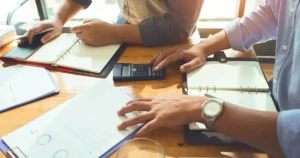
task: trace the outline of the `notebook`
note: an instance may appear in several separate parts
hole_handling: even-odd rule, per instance
[[[3,137],[0,147],[3,152],[7,154],[15,154],[19,157],[42,158],[62,157],[81,158],[106,158],[120,147],[123,143],[132,138],[142,125],[137,125],[122,131],[117,130],[117,125],[123,121],[136,115],[134,112],[122,117],[117,116],[117,111],[121,109],[125,104],[133,98],[103,81],[101,81],[88,89],[72,98],[61,105],[38,118],[9,134]]]
[[[218,98],[235,105],[254,110],[277,112],[278,110],[276,104],[273,99],[269,86],[259,63],[256,59],[227,58],[222,62],[220,62],[222,58],[216,58],[208,59],[205,65],[191,71],[184,75],[184,87],[183,92],[188,95],[203,96],[207,95]],[[225,143],[236,143],[236,141],[226,136],[219,133],[209,131],[204,124],[197,122],[188,124],[185,131],[185,140],[190,144],[215,145]]]
[[[105,77],[109,72],[112,68],[114,63],[118,60],[124,49],[124,45],[122,46],[119,44],[110,45],[99,47],[94,47],[86,44],[77,39],[76,34],[68,33],[64,33],[47,43],[43,45],[40,40],[44,35],[39,35],[36,37],[34,37],[34,42],[30,45],[26,43],[15,48],[5,54],[0,59],[5,62],[17,62],[23,64],[28,64],[62,71],[92,75],[100,77]]]
[[[57,85],[49,71],[43,68],[19,65],[14,65],[16,66],[12,66],[5,68],[0,68],[0,113],[26,104],[35,101],[39,100],[43,98],[51,96],[59,93],[59,89]]]
[[[221,63],[218,61],[208,61],[205,65],[187,73],[187,83],[188,95],[197,95],[204,96],[206,93],[212,96],[222,99],[226,101],[242,107],[255,110],[268,111],[277,111],[276,107],[273,101],[268,84],[266,80],[263,72],[258,61],[228,61],[225,63]],[[206,129],[204,125],[200,123],[193,123],[189,125],[191,130]]]

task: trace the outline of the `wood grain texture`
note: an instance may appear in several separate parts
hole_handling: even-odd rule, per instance
[[[69,74],[55,71],[51,71],[60,88],[60,92],[58,95],[35,102],[0,114],[0,138],[40,116],[52,109],[58,106],[75,95],[90,87],[95,83],[101,80],[104,80],[135,97],[150,96],[166,93],[181,93],[182,81],[182,76],[179,70],[179,63],[174,63],[167,67],[166,76],[166,80],[156,81],[146,81],[134,82],[114,83],[112,80],[112,73],[105,79]],[[180,156],[197,156],[218,157],[223,156],[219,153],[221,152],[250,153],[245,157],[266,157],[266,154],[259,154],[260,152],[254,149],[245,147],[235,148],[227,146],[223,147],[211,146],[189,146],[184,144],[183,129],[182,127],[171,129],[159,129],[147,135],[146,137],[156,140],[164,147],[166,154],[168,158],[174,158]],[[153,55],[162,51],[165,50],[180,46],[199,42],[199,39],[190,39],[184,43],[155,48],[145,48],[141,46],[132,45],[127,48],[118,62],[144,63],[151,59]],[[273,69],[273,65],[269,64],[262,66],[268,77],[272,76]],[[244,57],[255,56],[255,52],[250,50],[250,53],[238,53],[235,55]],[[14,46],[15,43],[0,50],[0,55],[2,55]],[[0,151],[0,158],[6,157]],[[1,62],[0,62],[0,66],[7,66]],[[111,157],[111,158],[116,157],[114,153]]]

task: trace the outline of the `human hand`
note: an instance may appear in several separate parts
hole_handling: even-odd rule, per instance
[[[135,111],[142,111],[144,112],[131,119],[128,119],[118,126],[118,130],[123,130],[130,126],[149,121],[136,135],[138,137],[143,135],[157,128],[162,127],[172,127],[189,123],[196,122],[202,122],[201,113],[201,109],[202,105],[207,99],[206,97],[183,95],[162,95],[162,96],[143,98],[135,100],[128,102],[126,106],[121,109],[118,113],[119,116],[122,116],[128,113]]]
[[[170,50],[166,51],[160,53],[155,55],[148,63],[149,65],[153,65],[154,69],[154,71],[158,71],[169,64],[177,61],[182,59],[186,61],[187,63],[181,66],[180,69],[181,72],[187,72],[200,66],[204,65],[206,61],[206,56],[200,44],[192,46],[187,46]]]
[[[116,44],[114,36],[115,31],[113,30],[114,26],[113,24],[110,24],[100,20],[87,20],[89,21],[85,21],[82,25],[76,26],[70,29],[71,32],[76,33],[76,35],[79,39],[87,44],[94,46],[101,46],[111,44]]]
[[[62,22],[58,19],[50,19],[52,20],[48,20],[42,21],[33,27],[26,33],[27,35],[27,39],[29,44],[31,44],[33,40],[35,34],[40,32],[46,29],[48,29],[52,28],[52,31],[51,31],[46,34],[41,38],[41,42],[44,44],[46,43],[55,37],[61,34],[63,26],[63,22]],[[19,44],[21,44],[26,40],[21,40],[20,42],[19,40]]]

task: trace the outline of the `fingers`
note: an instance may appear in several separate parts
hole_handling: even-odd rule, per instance
[[[154,57],[151,61],[151,65],[152,63],[154,67],[155,67],[167,56],[171,54],[176,52],[177,51],[178,51],[177,47],[176,49],[174,49],[162,52],[154,56]]]
[[[45,29],[53,27],[53,24],[49,23],[41,23],[41,24],[35,27],[34,27],[28,31],[27,40],[28,38],[28,43],[31,44],[33,40],[34,35],[39,32],[40,32]]]
[[[154,62],[153,65],[154,69],[165,57],[166,55],[167,57],[166,53],[160,53]]]
[[[132,100],[126,103],[126,105],[127,105],[133,102],[138,101],[151,101],[154,99],[151,97],[144,97],[140,98],[137,99],[133,100]]]
[[[76,33],[83,32],[87,27],[87,23],[77,26],[71,28],[70,30],[72,33]]]
[[[52,39],[56,36],[55,31],[54,33],[53,31],[48,33],[42,37],[41,42],[44,44],[51,40]]]
[[[171,63],[175,62],[176,61],[184,58],[184,52],[177,52],[179,53],[175,53],[168,56],[161,61],[154,69],[154,71],[158,71],[162,69],[164,67]]]
[[[205,65],[205,60],[201,59],[198,57],[195,58],[189,62],[181,66],[180,69],[181,72],[187,72],[192,70],[198,67],[203,65],[204,63]]]
[[[157,59],[157,58],[159,55],[160,54],[155,54],[149,62],[148,60],[148,65],[152,65]]]
[[[80,33],[76,33],[76,36],[77,38],[82,40],[84,37],[84,36],[83,32],[78,32]]]
[[[87,20],[86,20],[82,23],[86,24],[84,23],[89,23],[95,21],[100,21],[96,19],[89,19]]]
[[[135,137],[141,137],[146,134],[156,129],[157,128],[159,128],[159,122],[155,119],[149,122],[143,127],[142,128],[136,135]]]
[[[142,114],[141,114],[133,118],[127,120],[123,122],[118,127],[119,130],[123,130],[127,128],[128,127],[136,125],[140,123],[144,123],[148,121],[153,119],[156,116],[152,113],[148,113],[150,112]]]
[[[121,116],[126,115],[124,114],[129,113],[135,111],[150,111],[151,109],[151,107],[149,103],[148,102],[140,101],[136,101],[134,102],[133,102],[124,107],[119,111],[118,110],[118,115]]]

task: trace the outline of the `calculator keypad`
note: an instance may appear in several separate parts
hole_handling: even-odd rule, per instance
[[[131,71],[133,76],[144,77],[152,76],[153,77],[159,77],[163,76],[163,72],[162,70],[157,72],[153,72],[153,70],[152,66],[147,65],[143,64],[132,64],[131,67]],[[132,71],[133,69],[137,71]]]

